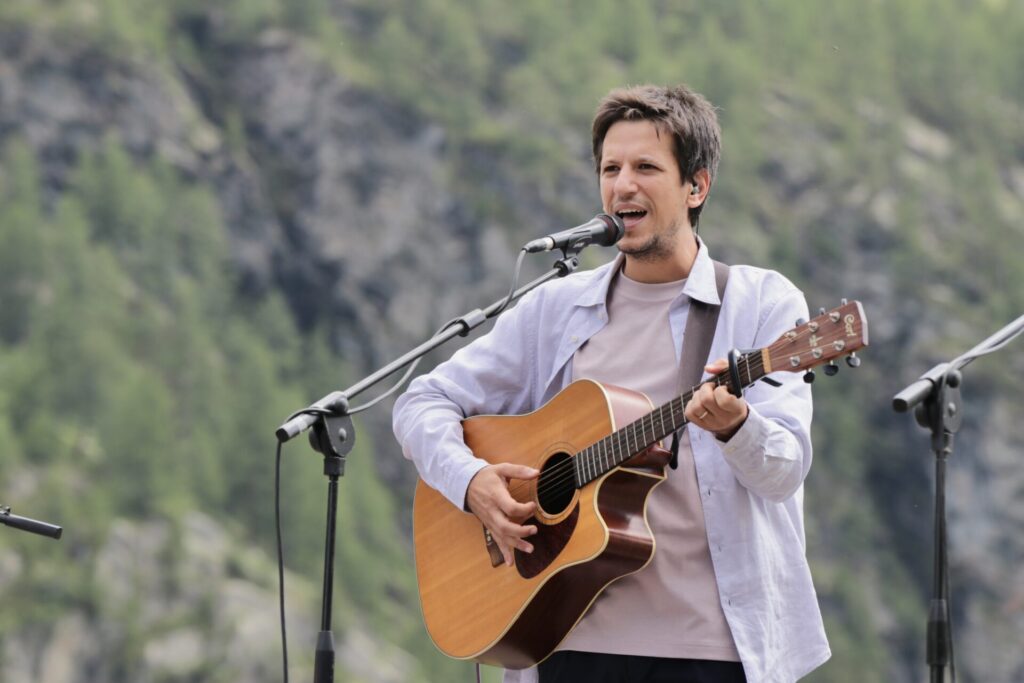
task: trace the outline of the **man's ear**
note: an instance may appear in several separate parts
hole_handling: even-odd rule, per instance
[[[687,196],[687,205],[692,208],[702,205],[706,198],[710,185],[710,175],[707,169],[700,169],[694,173],[691,183],[691,187]]]

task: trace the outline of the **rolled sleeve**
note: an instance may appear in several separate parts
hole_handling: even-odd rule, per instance
[[[487,462],[474,456],[464,443],[462,435],[461,414],[444,406],[450,399],[430,392],[405,394],[396,405],[394,415],[394,431],[402,447],[403,456],[414,462],[421,477],[428,485],[436,489],[457,507],[464,509],[466,491],[471,480],[479,470],[486,466]]]
[[[787,429],[761,415],[755,408],[751,407],[747,418],[742,427],[726,442],[718,442],[723,455],[741,484],[766,499],[775,502],[780,502],[792,496],[801,485],[804,477],[804,449],[797,438]]]

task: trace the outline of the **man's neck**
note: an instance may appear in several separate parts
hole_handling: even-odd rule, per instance
[[[628,254],[625,255],[624,274],[632,280],[643,283],[652,284],[677,281],[688,277],[698,254],[699,247],[695,236],[691,235],[680,239],[676,249],[669,255],[663,258],[655,260],[644,260],[638,259]]]

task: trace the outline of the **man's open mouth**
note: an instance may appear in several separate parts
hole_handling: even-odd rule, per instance
[[[627,209],[616,212],[616,213],[623,221],[624,225],[628,228],[638,223],[647,215],[647,211],[639,209]]]

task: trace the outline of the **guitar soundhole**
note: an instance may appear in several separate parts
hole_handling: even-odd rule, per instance
[[[566,510],[573,498],[576,489],[574,464],[570,455],[566,453],[557,453],[548,459],[542,468],[537,487],[537,496],[540,507],[547,515],[555,516]]]

